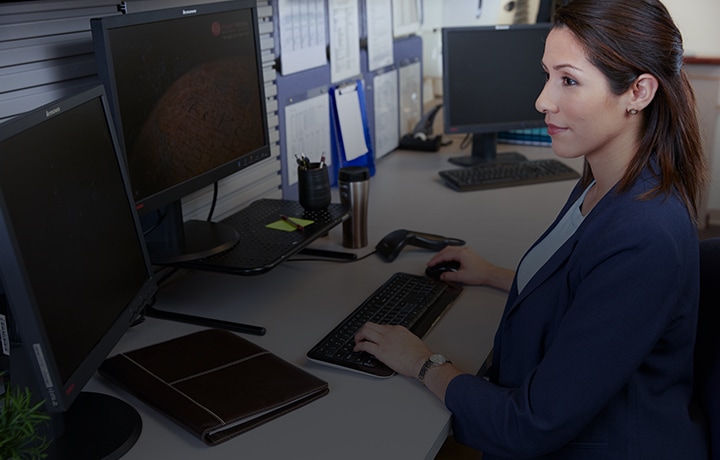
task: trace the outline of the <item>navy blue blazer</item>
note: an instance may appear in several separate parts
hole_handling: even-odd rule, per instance
[[[461,442],[484,451],[486,460],[501,458],[582,459],[707,459],[707,443],[701,419],[697,421],[692,396],[693,357],[699,290],[698,234],[682,201],[675,196],[660,196],[648,201],[635,198],[656,183],[647,169],[629,192],[619,194],[612,190],[589,213],[574,235],[540,269],[520,294],[513,284],[495,339],[490,382],[477,376],[461,375],[452,380],[446,392],[446,405],[453,414],[453,435]],[[577,185],[559,216],[564,214],[582,191]]]

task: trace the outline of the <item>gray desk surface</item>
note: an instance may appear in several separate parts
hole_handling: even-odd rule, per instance
[[[330,393],[321,399],[216,447],[208,447],[148,406],[98,377],[92,380],[86,389],[117,395],[137,408],[143,419],[143,431],[137,443],[124,458],[221,459],[237,458],[256,459],[433,459],[449,431],[450,414],[440,401],[413,379],[397,376],[387,379],[376,379],[307,362],[304,354],[333,327],[395,271],[422,273],[431,252],[408,246],[393,263],[385,263],[375,256],[353,263],[289,261],[261,276],[248,277],[198,272],[180,272],[158,292],[158,308],[265,326],[268,331],[264,337],[244,336],[330,383]],[[377,242],[390,231],[402,228],[460,238],[493,262],[513,268],[525,250],[552,221],[573,185],[574,181],[475,192],[455,193],[438,180],[438,170],[453,168],[446,158],[457,153],[457,140],[440,153],[396,151],[377,161],[377,171],[370,184],[369,246],[356,252],[361,255],[371,252]],[[466,287],[465,292],[425,339],[432,349],[447,355],[464,370],[476,372],[490,348],[506,294],[487,287]],[[126,333],[114,352],[128,350],[199,330],[196,326],[153,319],[149,319]],[[342,232],[340,226],[313,244],[324,249],[344,250],[341,245]],[[553,156],[550,148],[502,146],[502,150],[520,150],[530,158]],[[581,162],[574,161],[569,163],[579,170]]]

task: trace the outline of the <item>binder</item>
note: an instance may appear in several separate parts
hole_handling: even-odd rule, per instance
[[[330,392],[327,383],[259,346],[231,332],[218,329],[209,329],[113,356],[105,360],[99,370],[100,374],[165,415],[210,446],[216,445],[320,398]]]

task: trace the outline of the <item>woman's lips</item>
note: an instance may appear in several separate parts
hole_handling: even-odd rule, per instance
[[[547,130],[549,135],[552,136],[556,134],[558,134],[568,129],[552,124],[547,124]]]

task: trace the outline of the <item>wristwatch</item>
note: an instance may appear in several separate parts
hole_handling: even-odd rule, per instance
[[[435,368],[452,362],[443,355],[441,354],[432,354],[423,365],[418,375],[418,380],[425,386],[424,378],[429,369]]]

